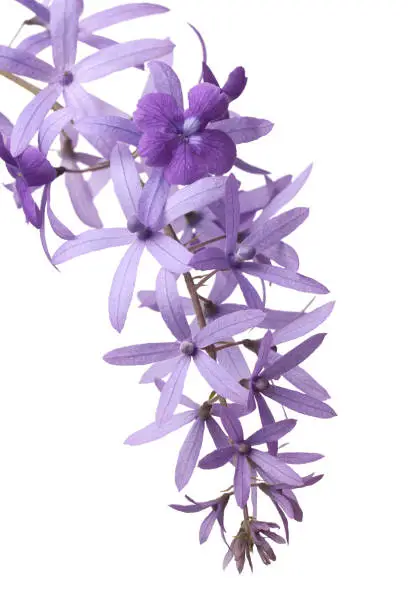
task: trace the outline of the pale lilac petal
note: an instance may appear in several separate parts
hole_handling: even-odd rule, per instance
[[[173,371],[179,358],[179,354],[177,357],[164,361],[156,363],[150,366],[147,371],[143,374],[139,382],[143,384],[156,382],[157,379],[160,379],[166,376]]]
[[[259,310],[248,309],[235,312],[221,317],[211,322],[205,327],[199,331],[195,338],[195,343],[201,348],[203,348],[234,336],[258,325],[259,322],[263,320],[264,316],[263,311]]]
[[[155,259],[164,267],[168,270],[176,274],[187,272],[190,266],[191,257],[191,253],[177,241],[161,233],[155,233],[146,242],[146,246]]]
[[[288,419],[273,423],[264,427],[253,434],[245,441],[251,446],[254,446],[266,443],[266,442],[278,440],[279,439],[291,431],[292,431],[295,426],[297,421],[293,419]]]
[[[27,220],[35,227],[40,228],[41,226],[41,215],[39,210],[31,194],[31,190],[28,188],[27,183],[23,180],[17,177],[16,184],[16,189],[25,215]]]
[[[122,209],[128,221],[138,215],[139,206],[138,202],[142,192],[139,174],[134,159],[129,150],[128,146],[120,143],[113,148],[110,160],[111,162],[111,174],[116,194]]]
[[[73,117],[73,111],[69,108],[64,108],[52,113],[45,119],[40,128],[38,137],[39,149],[46,155],[47,155],[51,146],[54,141],[64,128],[71,120]]]
[[[258,406],[258,410],[261,421],[263,427],[266,427],[270,425],[276,423],[271,411],[264,398],[260,393],[257,393],[256,401]],[[268,450],[270,454],[276,456],[278,449],[278,440],[272,440],[267,443]]]
[[[206,61],[203,61],[202,76],[203,81],[207,83],[210,83],[217,86],[221,88],[221,87],[218,81],[210,68],[207,64]]]
[[[214,418],[210,417],[206,422],[207,428],[212,438],[214,443],[217,448],[221,448],[227,446],[228,446],[228,438],[224,432]]]
[[[229,262],[223,250],[215,247],[208,247],[196,253],[192,258],[190,263],[192,268],[199,270],[224,270],[229,268]]]
[[[200,419],[196,419],[191,428],[180,450],[176,467],[175,478],[176,486],[180,492],[188,483],[197,464],[202,445],[205,426],[204,421]]]
[[[237,285],[237,281],[235,276],[230,270],[225,272],[220,272],[216,275],[214,284],[211,290],[209,297],[210,300],[217,304],[223,303],[232,293]],[[261,323],[260,326],[264,326]],[[191,262],[192,266],[194,264]]]
[[[12,133],[13,125],[10,121],[4,114],[0,113],[0,136],[3,135],[7,137],[7,138],[10,137],[11,133]],[[0,147],[3,149],[5,146],[3,140],[1,138]],[[0,156],[4,159],[2,152],[0,152]]]
[[[172,68],[166,63],[159,61],[153,61],[149,63],[149,69],[153,79],[155,90],[159,93],[168,94],[172,96],[176,102],[178,107],[181,109],[183,108],[183,95],[180,80]]]
[[[124,69],[143,64],[148,61],[162,56],[170,52],[174,45],[170,41],[151,39],[142,40],[119,44],[103,49],[79,62],[73,70],[76,79],[80,82],[89,82],[95,80]]]
[[[95,49],[101,50],[116,44],[119,44],[115,40],[102,36],[90,33],[85,31],[81,28],[78,33],[78,40],[90,46]]]
[[[318,418],[331,418],[337,415],[331,407],[319,400],[304,394],[291,390],[276,386],[273,386],[264,392],[268,397],[290,409],[300,413]]]
[[[265,474],[270,478],[273,483],[281,483],[296,486],[302,484],[302,480],[300,476],[284,463],[275,457],[255,449],[251,449],[250,458],[256,466],[260,467]]]
[[[65,182],[69,196],[75,212],[78,217],[82,222],[90,227],[98,229],[102,228],[103,225],[98,212],[93,201],[93,195],[89,185],[81,174],[71,173],[65,173]]]
[[[50,202],[48,197],[47,213],[49,221],[52,228],[55,234],[64,240],[72,240],[76,238],[75,234],[72,233],[60,220],[54,213],[52,210]]]
[[[248,163],[241,159],[237,158],[234,165],[240,170],[251,174],[259,174],[266,175],[270,173],[270,172]]]
[[[309,374],[299,366],[298,366],[284,374],[284,378],[304,393],[322,401],[325,401],[330,398],[328,391],[323,387]]]
[[[300,263],[299,258],[294,248],[282,241],[264,250],[263,255],[267,256],[267,257],[280,265],[296,272],[298,270]]]
[[[259,375],[264,366],[267,364],[271,354],[271,350],[273,343],[273,338],[272,334],[268,331],[263,338],[261,342],[259,347],[257,360],[254,367],[252,376],[253,378]]]
[[[225,235],[226,233],[225,248],[227,253],[233,253],[235,250],[240,223],[239,187],[240,185],[233,174],[228,177],[225,189]]]
[[[186,406],[191,409],[194,413],[195,417],[197,417],[197,414],[200,409],[200,405],[195,402],[194,403],[191,399],[184,395],[182,395],[180,399],[180,405],[182,405]],[[156,387],[161,391],[162,391],[165,385],[164,381],[156,378],[154,382],[155,382]],[[172,371],[174,368],[173,366]],[[159,364],[154,364],[157,365]]]
[[[79,13],[77,4],[71,0],[53,0],[52,7],[50,13],[50,31],[51,35],[54,64],[59,71],[69,70],[75,62],[76,57],[78,28]]]
[[[139,201],[138,218],[145,226],[154,229],[159,229],[162,225],[165,204],[166,204],[170,189],[170,186],[164,178],[162,168],[154,168],[142,191]]]
[[[208,126],[209,128],[222,131],[227,134],[232,139],[235,144],[247,143],[258,139],[263,136],[267,135],[273,128],[273,124],[266,120],[263,120],[250,117],[234,117],[232,118],[222,120]]]
[[[140,258],[144,248],[143,242],[137,240],[129,248],[122,259],[115,273],[112,284],[109,297],[109,315],[112,326],[120,333],[124,326],[133,296]]]
[[[258,293],[252,285],[244,275],[234,270],[234,274],[244,297],[245,301],[249,308],[264,309],[264,303]],[[261,322],[260,326],[264,327]]]
[[[158,275],[156,285],[156,293],[157,303],[161,314],[167,326],[174,336],[181,342],[191,337],[190,329],[186,318],[180,297],[178,292],[176,279],[174,275],[166,270],[162,269]]]
[[[246,456],[238,453],[236,456],[236,462],[234,480],[234,491],[236,500],[239,507],[243,508],[246,504],[249,498],[251,486],[251,470]]]
[[[58,72],[49,64],[37,58],[33,55],[19,49],[14,49],[6,46],[0,45],[0,70],[10,72],[10,73],[38,80],[43,82],[50,83],[58,76]]]
[[[50,13],[47,7],[35,0],[16,0],[18,3],[32,11],[41,21],[45,24],[49,23],[50,17]]]
[[[248,379],[250,375],[249,369],[246,361],[239,347],[232,347],[222,350],[217,353],[217,360],[220,365],[231,374],[232,377],[236,380]]]
[[[226,177],[204,177],[193,184],[180,189],[168,199],[165,211],[165,215],[164,224],[168,224],[189,212],[193,211],[197,211],[223,198],[225,190]]]
[[[270,329],[279,329],[287,325],[298,318],[302,313],[294,311],[283,311],[277,310],[265,309],[265,317],[264,321],[260,325],[260,327]]]
[[[324,322],[330,315],[334,308],[335,302],[330,302],[308,313],[304,313],[292,322],[280,329],[276,330],[274,336],[275,344],[280,344],[284,342],[290,341],[302,336],[312,331]]]
[[[81,29],[92,32],[127,21],[145,16],[168,12],[168,8],[156,4],[144,3],[129,3],[107,9],[94,14],[81,20]]]
[[[231,440],[237,443],[244,441],[244,435],[243,431],[242,426],[239,419],[234,412],[229,410],[229,407],[224,407],[220,409],[221,419],[226,432]]]
[[[205,518],[200,527],[199,534],[199,540],[200,544],[205,543],[208,539],[217,518],[217,514],[216,511],[212,510],[209,515]]]
[[[232,446],[220,448],[212,452],[199,461],[199,467],[203,469],[215,469],[224,465],[231,459],[235,452]]]
[[[160,426],[156,422],[152,423],[128,437],[124,444],[134,446],[140,445],[160,439],[186,425],[196,418],[193,412],[190,411],[175,415],[167,422]]]
[[[190,137],[189,144],[186,149],[191,149],[195,156],[194,163],[198,163],[206,169],[206,173],[218,175],[224,174],[230,171],[236,159],[236,146],[230,137],[222,131],[213,129],[215,130],[206,130]],[[177,184],[187,184],[187,181],[173,181]],[[188,158],[185,163],[188,164]]]
[[[257,251],[262,252],[269,247],[277,243],[297,228],[307,219],[310,211],[306,208],[296,208],[283,213],[266,222],[259,228],[255,231],[251,231],[250,235],[243,241],[243,245],[256,247]]]
[[[241,270],[246,273],[257,276],[257,277],[275,284],[295,290],[308,293],[324,294],[328,293],[328,289],[323,285],[315,280],[287,269],[276,267],[276,266],[260,264],[252,262],[246,262],[241,265]]]
[[[254,222],[253,229],[257,229],[263,225],[265,221],[274,215],[284,206],[294,198],[306,182],[312,170],[312,165],[309,165],[302,173],[274,197],[268,205],[264,209],[258,219]]]
[[[268,367],[263,371],[263,376],[269,379],[277,379],[284,374],[300,364],[312,354],[322,343],[326,335],[327,334],[316,334],[306,340],[283,356],[279,357]]]
[[[208,122],[216,120],[225,114],[228,108],[228,98],[217,86],[207,83],[201,83],[190,90],[188,95],[189,103],[189,108],[186,115],[190,117],[195,117],[199,119],[203,128]]]
[[[248,392],[223,368],[213,360],[205,353],[199,349],[194,357],[194,361],[203,378],[206,380],[213,390],[223,397],[226,397],[240,404],[246,404]]]
[[[54,264],[60,264],[79,256],[92,252],[102,250],[108,248],[123,246],[129,244],[134,241],[134,237],[125,229],[120,228],[116,229],[103,229],[97,230],[90,230],[81,234],[73,241],[66,242],[58,249],[54,255],[53,260]]]
[[[111,144],[112,148],[120,142],[135,146],[139,145],[140,135],[134,123],[128,119],[117,116],[95,116],[93,117],[85,117],[76,122],[76,127],[81,134],[92,142],[92,139],[99,137]]]
[[[167,360],[180,355],[179,343],[173,342],[171,343],[152,343],[130,346],[116,349],[106,354],[103,358],[109,364],[124,366],[143,365]]]
[[[163,424],[171,418],[179,403],[182,395],[184,384],[191,361],[189,357],[182,355],[179,359],[173,372],[169,379],[165,384],[161,393],[156,415],[156,421],[159,425]]]
[[[324,456],[320,454],[314,453],[292,452],[287,452],[283,453],[279,453],[277,456],[282,462],[289,464],[305,464],[313,462],[324,458]]]
[[[156,295],[155,291],[138,291],[138,297],[140,301],[140,307],[147,307],[158,312],[159,310],[157,304]],[[181,297],[181,300],[184,312],[187,315],[194,315],[195,311],[190,298],[185,297]]]
[[[21,42],[17,47],[17,49],[31,54],[35,56],[48,47],[51,43],[51,37],[49,31],[45,29],[45,31],[28,37]]]
[[[62,90],[61,84],[54,84],[48,86],[33,98],[33,100],[27,105],[18,118],[11,137],[11,145],[10,149],[13,156],[17,156],[24,151],[37,131],[40,127],[46,115],[58,98]]]

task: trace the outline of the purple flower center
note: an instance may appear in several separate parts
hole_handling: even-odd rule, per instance
[[[255,247],[251,246],[247,246],[243,245],[244,246],[240,246],[236,253],[235,257],[236,261],[241,262],[253,259],[256,255],[256,251]]]
[[[196,347],[194,343],[190,341],[183,341],[180,345],[180,352],[183,354],[187,356],[193,356],[196,351]]]
[[[253,382],[253,388],[255,391],[262,392],[267,390],[270,386],[270,382],[264,377],[260,376],[260,377],[255,378]]]
[[[200,407],[199,411],[198,412],[198,416],[201,420],[205,421],[208,420],[211,415],[212,405],[208,402],[204,402]]]
[[[63,86],[67,86],[71,85],[74,80],[74,76],[72,72],[70,71],[65,71],[61,79],[61,83]]]
[[[143,225],[138,219],[135,215],[128,220],[127,224],[127,228],[130,233],[136,234],[140,241],[146,241],[152,236],[153,232],[150,228]]]
[[[189,117],[184,120],[183,128],[182,126],[182,132],[184,136],[189,137],[196,133],[200,130],[201,125],[200,120],[196,117]]]
[[[244,443],[241,443],[237,445],[237,450],[240,454],[244,455],[248,454],[250,450],[250,446],[248,444]]]

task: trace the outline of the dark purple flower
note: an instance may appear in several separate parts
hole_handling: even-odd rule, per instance
[[[222,466],[233,459],[235,464],[234,491],[237,504],[241,507],[245,506],[249,498],[251,486],[251,468],[267,476],[268,482],[293,485],[301,484],[301,478],[283,461],[265,452],[259,451],[253,447],[272,441],[276,441],[291,431],[296,424],[295,420],[284,420],[273,424],[259,430],[245,440],[240,420],[235,417],[227,415],[225,410],[222,416],[222,421],[232,443],[226,446],[218,448],[200,461],[198,466],[204,469],[214,469]]]
[[[247,560],[252,571],[253,567],[251,556],[255,545],[259,555],[263,563],[267,565],[276,560],[276,556],[272,548],[267,539],[272,540],[274,543],[281,544],[285,543],[285,539],[273,532],[272,529],[279,529],[279,525],[275,523],[258,521],[254,519],[250,519],[242,522],[239,532],[234,538],[224,559],[223,567],[226,568],[233,558],[234,559],[239,573],[241,573]]]
[[[222,537],[225,542],[225,535],[224,516],[225,510],[230,498],[230,494],[224,494],[218,498],[205,502],[196,502],[188,496],[185,497],[191,502],[191,505],[187,505],[171,504],[170,507],[176,510],[186,513],[194,513],[211,508],[210,512],[204,520],[201,525],[199,533],[199,540],[201,545],[206,542],[216,521],[219,523]]]
[[[222,366],[208,356],[204,349],[214,344],[257,325],[265,315],[259,310],[248,310],[230,314],[215,321],[197,332],[193,333],[184,314],[174,275],[163,269],[159,274],[156,289],[158,305],[163,319],[177,341],[173,342],[135,345],[114,350],[103,357],[110,364],[122,366],[143,365],[173,359],[171,376],[163,387],[157,411],[157,423],[162,424],[169,420],[179,403],[187,373],[191,363],[193,361],[203,377],[215,392],[241,404],[246,404],[247,392]]]

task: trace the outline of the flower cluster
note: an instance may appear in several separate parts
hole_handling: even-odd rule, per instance
[[[120,43],[95,33],[119,22],[167,12],[166,7],[144,3],[128,3],[83,18],[83,0],[55,0],[43,3],[32,0],[16,0],[33,13],[24,23],[41,29],[16,46],[0,46],[0,73],[35,95],[14,124],[0,113],[0,155],[13,181],[6,185],[29,224],[38,230],[46,256],[55,267],[90,252],[126,246],[112,281],[108,302],[110,324],[121,333],[137,292],[141,305],[155,312],[168,328],[174,340],[114,348],[103,357],[108,364],[119,366],[148,366],[140,380],[160,392],[152,423],[129,436],[125,444],[136,446],[152,442],[188,425],[175,470],[176,489],[183,490],[198,469],[210,471],[226,466],[232,478],[229,489],[214,492],[212,500],[170,506],[183,513],[207,512],[199,532],[200,543],[206,542],[216,522],[226,548],[225,567],[233,558],[240,573],[247,561],[252,570],[254,550],[265,565],[277,559],[271,545],[289,542],[289,520],[301,521],[304,516],[294,491],[316,484],[323,476],[297,473],[300,467],[323,458],[319,453],[288,451],[280,441],[298,427],[295,413],[325,420],[336,415],[327,402],[330,394],[302,367],[305,361],[322,343],[326,334],[312,332],[328,318],[335,303],[329,302],[311,310],[285,311],[270,308],[269,287],[316,295],[329,293],[323,284],[299,272],[299,255],[285,240],[308,219],[309,209],[297,206],[286,209],[309,177],[311,166],[294,179],[291,175],[272,180],[268,172],[239,159],[237,148],[267,135],[274,126],[266,120],[236,114],[232,103],[244,93],[248,79],[242,66],[233,70],[222,87],[206,62],[207,54],[203,39],[195,28],[205,52],[200,81],[184,97],[180,81],[172,66],[172,41],[148,39]],[[148,78],[142,97],[134,100],[132,117],[85,91],[87,83],[124,69],[137,69],[140,79]],[[64,180],[75,214],[88,229],[76,235],[57,216],[51,207],[53,182]],[[104,227],[94,200],[97,194],[111,180],[124,220],[118,227]],[[146,249],[159,263],[155,288],[140,288],[137,276]],[[224,516],[233,503],[243,512],[235,537],[229,537]],[[185,384],[198,375],[209,390],[204,396],[191,399],[184,394]],[[278,523],[258,519],[258,500],[281,521],[285,538],[277,534]],[[53,254],[46,241],[46,219],[53,232],[63,241]],[[247,173],[258,175],[261,185],[249,191],[241,187]],[[77,62],[77,47],[80,42],[95,50]],[[36,56],[49,45],[52,49],[53,65]],[[51,146],[59,141],[59,165],[51,164]],[[202,457],[204,435],[215,449]],[[46,83],[39,89],[27,78]],[[250,431],[254,417],[259,423]],[[283,345],[295,342],[288,351]]]

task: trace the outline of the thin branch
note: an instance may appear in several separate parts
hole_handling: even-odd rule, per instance
[[[191,252],[194,253],[206,246],[214,243],[226,238],[225,234],[220,236],[216,237],[194,246],[190,248]]]
[[[204,276],[200,282],[196,285],[195,284],[195,289],[198,290],[200,288],[209,280],[219,271],[217,270],[215,270],[210,273]]]

